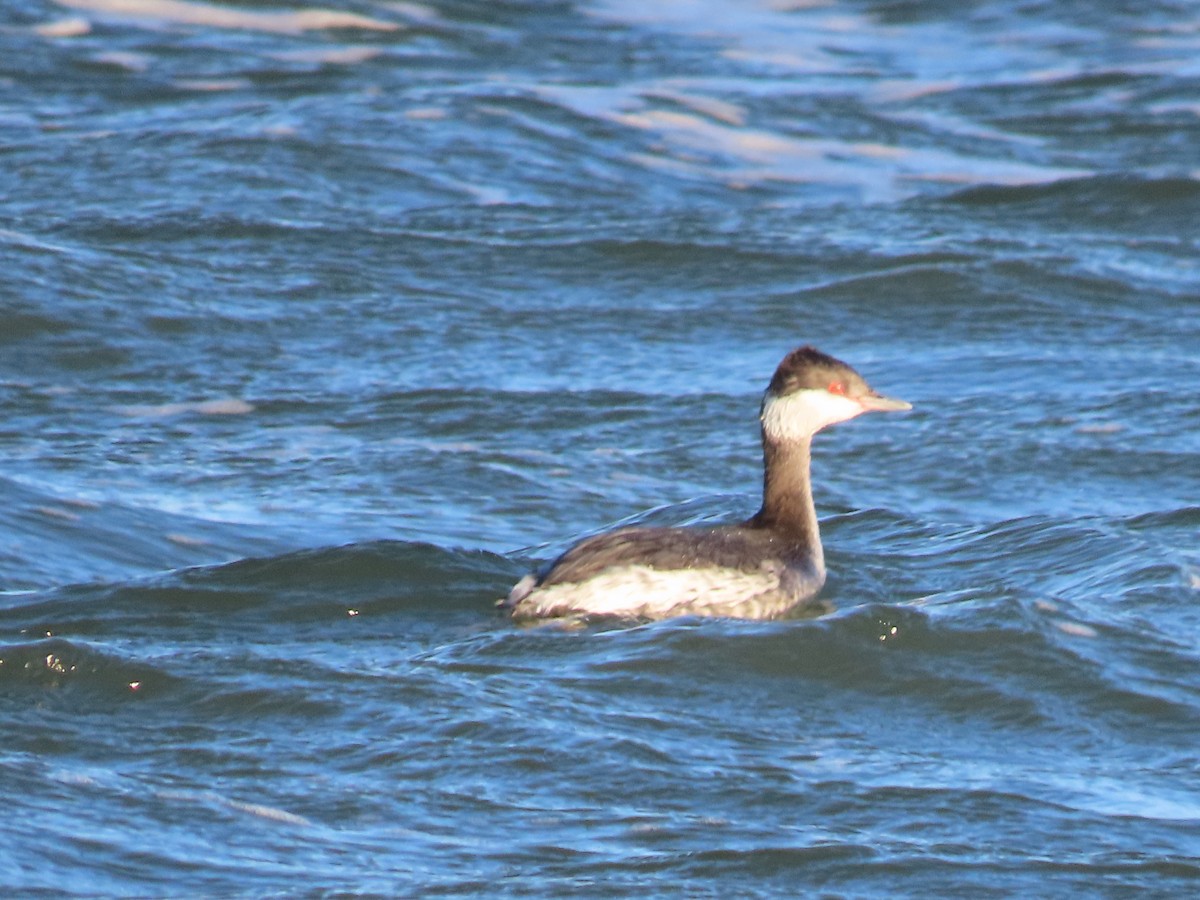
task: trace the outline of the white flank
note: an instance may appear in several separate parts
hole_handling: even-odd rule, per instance
[[[764,402],[761,418],[764,433],[774,442],[790,442],[810,437],[826,426],[853,418],[865,411],[862,405],[852,399],[817,389],[804,389],[782,396],[768,394]]]
[[[752,573],[716,568],[661,570],[639,564],[611,569],[580,583],[561,583],[537,588],[516,603],[514,613],[520,618],[572,615],[576,614],[648,618],[682,615],[770,618],[787,610],[803,599],[781,589],[779,570],[766,570]]]

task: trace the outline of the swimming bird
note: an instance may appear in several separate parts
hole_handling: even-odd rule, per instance
[[[681,615],[776,618],[814,599],[825,583],[826,569],[811,487],[810,468],[812,437],[821,429],[871,411],[910,410],[911,404],[877,394],[852,367],[808,345],[789,352],[779,364],[764,394],[760,412],[764,467],[762,507],[742,524],[711,527],[628,527],[586,538],[570,548],[542,571],[524,576],[500,604],[517,619],[608,616],[654,619]]]

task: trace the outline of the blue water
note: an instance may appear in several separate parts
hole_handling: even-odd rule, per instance
[[[1200,885],[1200,25],[1189,4],[634,3],[358,3],[315,8],[154,0],[0,3],[0,793],[0,885],[9,896],[519,895],[786,896],[1188,896]],[[780,356],[807,341],[853,364],[882,392],[914,403],[908,415],[864,417],[818,437],[813,476],[830,571],[829,615],[810,620],[613,622],[578,629],[517,627],[492,607],[519,577],[582,536],[619,523],[730,522],[755,511],[760,480],[757,402]]]

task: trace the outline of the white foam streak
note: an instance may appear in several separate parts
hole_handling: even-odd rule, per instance
[[[192,413],[209,416],[220,416],[243,415],[253,412],[255,408],[252,404],[237,398],[223,398],[205,401],[172,403],[157,405],[135,405],[119,407],[117,411],[125,416],[145,418],[163,418]]]
[[[600,88],[543,84],[528,86],[532,93],[580,114],[651,134],[659,147],[654,154],[640,153],[630,158],[658,169],[712,177],[714,168],[722,173],[722,180],[742,184],[770,182],[846,185],[856,187],[867,201],[888,200],[911,193],[918,183],[942,183],[955,185],[1044,183],[1089,174],[1086,170],[1041,166],[983,157],[976,158],[935,148],[798,136],[764,128],[745,127],[741,107],[694,91],[683,94],[666,83],[625,88]],[[660,104],[665,100],[685,108],[663,108]],[[952,130],[964,130],[960,122]]]
[[[91,25],[86,19],[79,17],[73,17],[45,23],[34,27],[35,33],[43,37],[52,38],[62,38],[82,36],[91,32]]]
[[[245,10],[190,0],[55,0],[59,5],[96,14],[161,23],[291,34],[315,30],[350,28],[392,32],[401,28],[399,24],[348,12],[315,8],[280,11],[263,11]]]

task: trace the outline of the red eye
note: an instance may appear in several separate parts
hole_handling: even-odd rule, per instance
[[[827,386],[827,391],[832,394],[839,395],[845,395],[846,389],[844,384],[840,382],[832,382]]]

